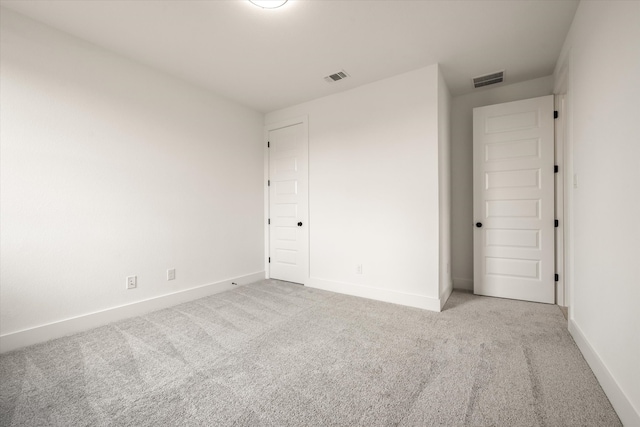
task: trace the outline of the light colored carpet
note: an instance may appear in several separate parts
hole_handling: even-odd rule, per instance
[[[191,302],[0,356],[1,426],[217,426],[621,426],[606,396],[568,333],[565,321],[557,306],[489,298],[454,292],[441,314],[311,289],[289,283],[267,280]]]

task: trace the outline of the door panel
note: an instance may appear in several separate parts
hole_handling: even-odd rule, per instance
[[[273,278],[303,284],[308,276],[308,223],[307,168],[307,137],[304,123],[298,123],[293,125],[275,129],[269,131],[269,219],[269,276]]]
[[[553,96],[532,99],[478,108],[474,109],[474,216],[476,225],[474,235],[474,293],[484,295],[550,303],[555,302],[554,239],[554,178],[553,163],[554,157]]]

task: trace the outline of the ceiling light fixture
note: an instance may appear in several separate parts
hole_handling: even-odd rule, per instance
[[[284,5],[288,0],[249,0],[251,3],[259,7],[266,9],[273,9],[278,8]]]

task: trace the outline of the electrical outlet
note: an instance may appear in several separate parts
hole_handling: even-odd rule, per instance
[[[358,264],[356,267],[356,274],[363,274],[363,268],[362,264]]]
[[[128,276],[126,280],[126,289],[133,289],[137,287],[137,276]]]
[[[175,280],[176,276],[176,270],[174,269],[170,269],[168,270],[167,271],[167,280]]]

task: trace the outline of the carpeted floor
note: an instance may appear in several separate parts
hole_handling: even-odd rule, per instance
[[[267,280],[209,297],[0,356],[0,426],[10,426],[380,426],[620,426],[620,421],[567,331],[566,322],[557,306],[481,297],[455,291],[441,314],[311,289],[289,283]]]

